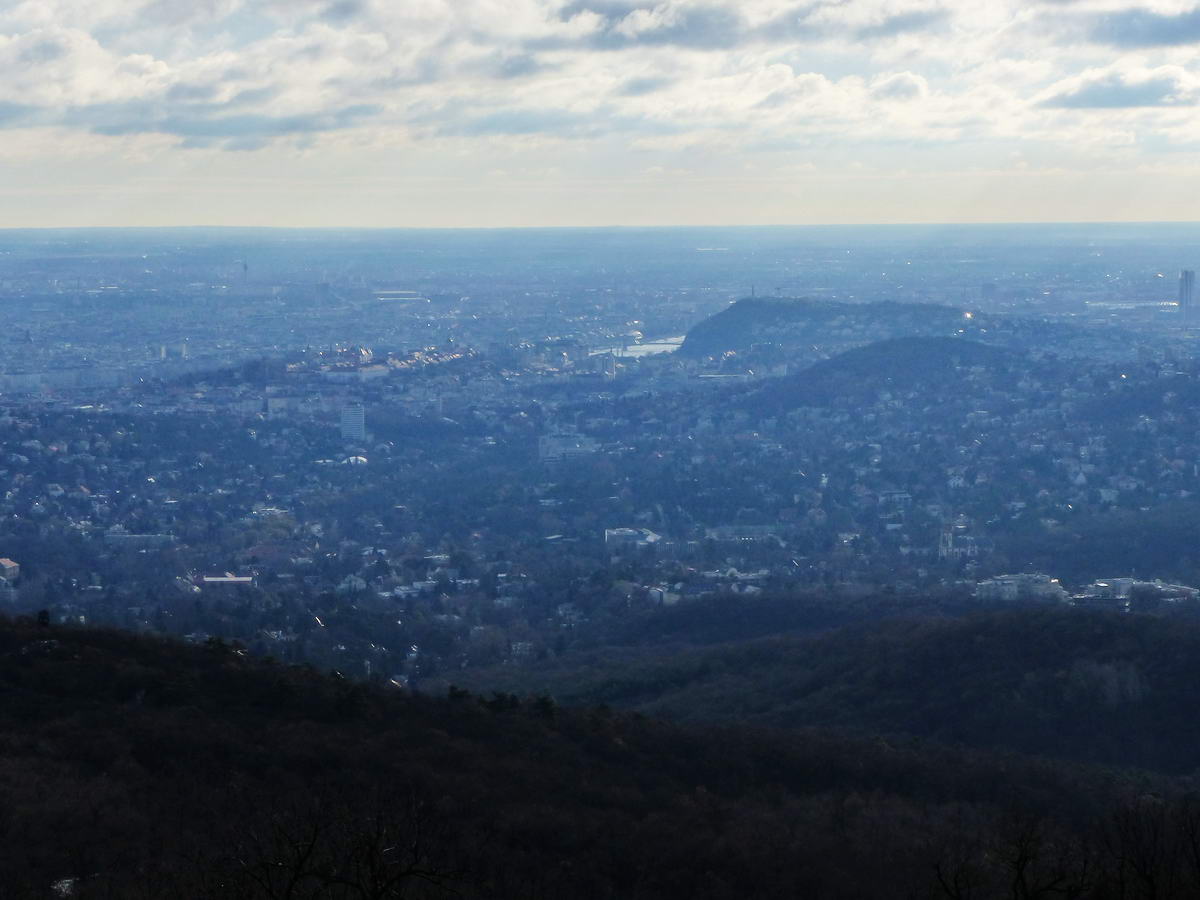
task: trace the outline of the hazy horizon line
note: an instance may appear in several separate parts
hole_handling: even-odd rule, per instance
[[[579,231],[756,230],[866,228],[950,228],[1024,227],[1187,226],[1200,226],[1200,220],[1079,220],[1023,221],[1013,220],[921,222],[858,222],[739,224],[666,224],[518,225],[246,225],[224,224],[118,225],[0,225],[0,233],[28,231],[169,231],[173,230],[248,231],[315,231],[406,232],[529,231]]]

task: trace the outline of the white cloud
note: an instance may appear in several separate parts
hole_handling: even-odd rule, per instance
[[[1002,162],[1019,153],[1025,167],[1069,159],[1072,167],[1150,163],[1200,139],[1188,109],[1200,99],[1198,72],[1200,7],[1184,0],[960,3],[932,0],[289,0],[25,0],[0,7],[0,126],[6,158],[61,157],[64,167],[78,164],[72,140],[107,153],[113,167],[132,155],[168,169],[219,158],[219,150],[240,150],[239,161],[297,153],[314,164],[360,168],[372,153],[401,155],[433,173],[458,160],[457,179],[502,166],[507,171],[561,172],[556,184],[595,170],[630,179],[653,169],[671,173],[741,171],[753,157],[755,173],[846,170],[859,163],[884,173]]]

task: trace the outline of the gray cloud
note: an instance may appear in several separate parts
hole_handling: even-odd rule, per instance
[[[661,26],[633,33],[622,27],[635,12],[651,12],[659,6],[653,2],[626,2],[621,0],[578,0],[560,9],[560,16],[564,21],[587,11],[601,17],[602,27],[584,41],[594,49],[609,50],[650,45],[670,45],[699,49],[727,49],[748,43],[778,43],[812,41],[833,37],[848,37],[865,41],[886,39],[902,34],[938,27],[950,18],[950,12],[943,7],[892,15],[875,24],[855,28],[816,19],[816,14],[830,8],[843,6],[847,0],[812,0],[794,5],[768,22],[752,28],[733,6],[707,5],[690,6],[679,10]]]
[[[325,21],[338,23],[350,20],[360,15],[365,9],[365,4],[360,0],[337,0],[331,3],[322,11],[320,18]]]
[[[675,83],[674,79],[663,77],[641,77],[631,79],[625,82],[618,88],[617,93],[622,96],[631,97],[644,96],[661,90]]]
[[[275,87],[263,87],[261,88],[248,88],[240,91],[231,98],[226,105],[230,107],[249,105],[254,105],[267,102],[279,95],[279,89]]]
[[[538,73],[548,68],[537,57],[531,54],[519,54],[515,55],[502,55],[493,67],[492,74],[496,77],[503,79],[512,79],[530,76]]]
[[[1098,78],[1083,81],[1042,101],[1041,106],[1053,108],[1080,109],[1108,109],[1181,106],[1194,105],[1197,100],[1196,93],[1180,82],[1179,78],[1168,74],[1157,75],[1143,79],[1132,79],[1120,73],[1113,72]]]
[[[676,18],[661,27],[643,31],[633,35],[623,33],[612,27],[593,38],[597,47],[617,49],[638,45],[670,45],[700,49],[728,49],[740,43],[746,30],[745,22],[739,14],[730,9],[718,6],[696,6],[681,10]]]
[[[626,2],[626,0],[576,0],[561,7],[559,11],[559,17],[562,21],[566,21],[582,13],[590,12],[601,16],[612,24],[636,10],[653,8],[654,2]]]
[[[915,99],[924,95],[928,89],[925,80],[918,76],[907,72],[903,72],[885,78],[873,85],[870,92],[872,97],[876,99],[905,101]]]
[[[590,138],[621,133],[635,133],[641,135],[674,135],[686,130],[684,126],[643,117],[618,114],[614,107],[606,105],[587,112],[548,108],[517,107],[481,112],[479,106],[464,102],[454,102],[410,116],[410,124],[426,128],[438,136],[469,137],[524,136],[539,135],[571,139]]]
[[[883,39],[911,32],[928,30],[947,22],[952,16],[946,8],[933,9],[899,14],[888,17],[876,24],[857,29],[855,36],[861,40]]]
[[[252,152],[265,148],[271,142],[267,139],[252,137],[250,138],[231,138],[225,141],[222,145],[223,149],[236,152]],[[208,145],[201,141],[193,144],[193,146]]]
[[[435,128],[438,134],[449,136],[510,136],[540,134],[553,134],[563,136],[580,136],[596,132],[600,125],[597,116],[580,114],[564,110],[550,109],[527,109],[517,108],[497,111],[479,115],[461,115],[458,110],[447,108],[423,118],[430,119],[444,117],[448,120],[444,121]]]
[[[69,51],[67,46],[62,42],[53,38],[43,38],[22,49],[18,58],[20,62],[33,65],[42,64],[55,61],[65,56]]]
[[[38,111],[35,107],[16,103],[0,102],[0,125],[11,124],[20,124],[34,117]]]
[[[782,42],[798,40],[809,40],[819,37],[827,26],[816,26],[808,20],[826,4],[821,2],[803,4],[793,7],[757,29],[755,34],[759,39],[771,42]]]
[[[283,116],[254,113],[229,114],[221,111],[224,107],[189,107],[186,112],[166,111],[159,105],[126,103],[99,105],[74,109],[63,116],[63,123],[86,127],[94,133],[112,136],[147,133],[169,134],[185,139],[185,146],[205,146],[215,141],[266,142],[277,137],[334,131],[353,127],[363,119],[379,114],[383,110],[380,106],[365,104],[353,105],[334,110]]]
[[[1091,40],[1124,48],[1131,48],[1178,45],[1192,43],[1200,41],[1200,7],[1174,15],[1162,14],[1139,8],[1132,8],[1094,17],[1088,32]]]
[[[210,84],[178,83],[171,86],[167,92],[167,100],[174,102],[189,103],[206,102],[211,101],[217,91],[215,85]]]
[[[753,37],[764,42],[810,41],[834,37],[849,37],[862,41],[883,40],[907,33],[929,30],[943,24],[951,18],[950,10],[940,7],[891,15],[874,24],[851,28],[826,21],[816,21],[816,14],[828,8],[845,5],[841,0],[817,0],[813,2],[796,5],[754,31]]]
[[[438,56],[432,54],[421,56],[408,62],[407,68],[398,69],[372,79],[367,83],[370,88],[383,91],[393,91],[420,85],[430,84],[445,78],[450,70]],[[331,79],[330,84],[336,84],[337,80]]]
[[[140,8],[137,13],[139,19],[169,26],[182,26],[197,22],[210,21],[221,18],[227,11],[220,0],[151,0]]]
[[[783,88],[773,91],[755,105],[759,108],[769,109],[785,107],[813,96],[819,93],[828,86],[828,82],[824,77],[814,73],[809,73],[795,78],[790,84]]]

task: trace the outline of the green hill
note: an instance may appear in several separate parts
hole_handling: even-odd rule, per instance
[[[969,897],[1195,897],[1200,869],[1188,848],[1200,816],[1186,780],[808,729],[784,733],[737,727],[683,727],[598,707],[565,710],[547,699],[451,691],[448,699],[411,695],[248,658],[242,650],[216,643],[198,648],[151,637],[0,622],[0,896],[7,898],[631,898],[920,898]],[[896,660],[878,650],[891,644],[925,648],[922,663],[951,681],[963,669],[960,649],[936,650],[937,625],[840,639],[851,671],[874,653],[883,705]],[[1142,631],[1143,653],[1183,649],[1160,634]],[[1050,618],[1029,653],[1061,645]],[[987,666],[1010,655],[985,643],[968,644]],[[982,676],[958,705],[973,701],[1000,682]],[[850,689],[836,703],[873,703]],[[729,661],[766,676],[769,651],[759,666]],[[1148,670],[1145,682],[1157,691],[1159,673]],[[943,636],[973,641],[977,631]]]

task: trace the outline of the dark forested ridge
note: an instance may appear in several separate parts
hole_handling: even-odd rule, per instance
[[[514,681],[527,689],[553,689],[563,703],[607,703],[685,721],[733,721],[784,728],[833,727],[865,733],[904,734],[943,742],[1184,774],[1200,770],[1200,726],[1191,712],[1200,704],[1200,625],[1180,619],[1038,607],[1021,608],[957,618],[925,617],[855,625],[821,635],[772,637],[683,650],[669,655],[631,650],[583,659],[564,659],[548,671],[528,670]]]
[[[0,625],[3,814],[0,818],[0,895],[104,897],[930,897],[995,896],[1049,897],[1047,885],[1068,886],[1079,897],[1185,897],[1200,883],[1200,871],[1185,850],[1200,833],[1200,808],[1189,799],[1190,781],[809,730],[789,734],[741,728],[687,728],[595,707],[568,711],[545,697],[475,696],[458,689],[439,699],[376,689],[307,670],[247,659],[239,649],[215,642],[199,647],[108,632],[60,629],[27,622]],[[1106,892],[1124,881],[1124,894]]]

